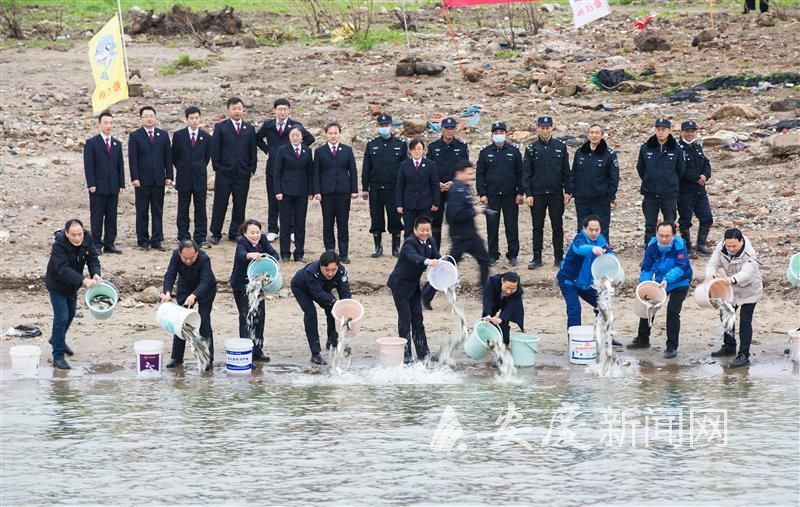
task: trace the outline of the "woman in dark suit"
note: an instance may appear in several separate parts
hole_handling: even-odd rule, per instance
[[[253,330],[248,329],[247,317],[249,310],[249,303],[247,293],[248,282],[247,269],[251,260],[259,259],[264,252],[278,259],[278,255],[261,230],[261,223],[253,219],[248,219],[240,228],[237,243],[232,272],[229,280],[229,284],[233,292],[239,315],[239,336],[243,338],[250,338],[254,340],[253,355],[253,361],[269,362],[269,357],[263,352],[265,304],[262,297],[259,303],[257,311],[253,319]]]
[[[403,161],[399,166],[397,183],[395,189],[397,210],[403,217],[405,237],[409,237],[413,232],[413,226],[417,217],[423,215],[431,218],[438,207],[440,203],[439,178],[436,163],[425,157],[424,158],[425,148],[424,142],[417,138],[413,138],[409,145],[409,152],[410,158]]]
[[[289,137],[290,143],[278,149],[273,177],[273,183],[277,200],[279,204],[280,234],[280,252],[282,261],[289,261],[291,252],[291,231],[294,230],[294,240],[295,244],[294,261],[305,262],[304,258],[305,227],[308,202],[313,197],[311,183],[313,164],[312,150],[302,143],[303,137],[303,132],[298,126],[290,130]]]

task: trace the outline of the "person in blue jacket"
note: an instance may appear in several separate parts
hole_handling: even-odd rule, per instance
[[[416,217],[412,234],[406,238],[400,250],[397,262],[388,279],[387,285],[391,290],[398,315],[398,334],[407,340],[405,351],[405,364],[413,362],[412,348],[412,338],[418,360],[432,357],[427,343],[422,312],[420,278],[428,266],[436,266],[439,262],[439,253],[435,242],[432,238],[432,219],[424,214]]]
[[[521,285],[519,274],[510,271],[505,273],[490,276],[485,285],[482,299],[483,313],[483,319],[499,327],[502,331],[504,344],[508,346],[510,342],[510,322],[518,324],[520,330],[524,332],[524,309],[522,297],[524,291]]]
[[[661,222],[656,229],[656,237],[651,239],[645,251],[641,266],[640,282],[651,280],[658,282],[666,290],[668,297],[666,324],[667,341],[664,357],[668,359],[676,357],[680,330],[680,312],[692,279],[692,270],[685,242],[682,238],[676,236],[676,225],[672,222]],[[628,345],[627,349],[641,349],[650,347],[650,327],[647,319],[640,319],[637,336],[632,343]]]
[[[566,303],[567,319],[567,327],[581,326],[581,313],[580,298],[592,306],[596,315],[598,294],[593,285],[591,266],[595,259],[603,255],[612,254],[613,250],[608,244],[601,232],[602,225],[601,218],[596,215],[588,215],[583,222],[583,230],[576,235],[569,247],[557,274],[558,283]],[[619,342],[613,340],[613,346],[622,346]]]
[[[249,302],[247,294],[247,286],[249,282],[247,271],[250,261],[262,258],[262,254],[268,254],[278,260],[278,254],[269,242],[267,236],[262,233],[262,225],[258,220],[249,219],[240,227],[229,285],[233,292],[239,316],[239,337],[246,338],[252,338],[254,342],[253,353],[253,361],[269,362],[269,357],[263,352],[265,305],[263,297],[259,303],[253,321],[254,330],[248,329],[247,320],[249,309]]]

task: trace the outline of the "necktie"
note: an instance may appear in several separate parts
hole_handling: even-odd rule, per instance
[[[419,170],[419,161],[415,161],[415,169],[418,170]]]
[[[336,146],[335,145],[330,147],[332,154],[335,157],[337,153],[337,151]]]
[[[151,143],[155,142],[154,141],[154,138],[153,131],[148,131],[149,138]]]
[[[105,148],[107,153],[110,153],[110,139],[108,138],[106,139],[105,140]]]
[[[241,126],[239,122],[236,122],[236,129],[237,135],[240,135],[241,130]]]
[[[194,148],[196,144],[195,134],[193,131],[191,134],[191,144],[192,148]]]
[[[299,146],[298,149],[297,147],[295,151],[296,153],[296,158],[298,158],[299,160],[300,155],[300,151],[301,153]]]
[[[280,122],[279,125],[279,135],[281,135],[282,136],[284,132],[284,122]]]

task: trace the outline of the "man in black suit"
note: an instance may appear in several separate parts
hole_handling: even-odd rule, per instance
[[[228,238],[232,241],[236,241],[239,227],[245,221],[247,196],[249,191],[250,179],[257,169],[256,140],[255,130],[251,124],[243,121],[244,105],[239,97],[231,97],[226,104],[229,118],[218,123],[214,127],[212,139],[212,167],[215,172],[215,179],[211,226],[211,243],[215,245],[221,241],[223,224],[231,195],[233,203]]]
[[[291,242],[290,231],[294,224],[295,238],[294,261],[304,262],[305,228],[308,202],[313,196],[312,184],[313,164],[312,150],[302,143],[302,131],[296,126],[290,133],[290,144],[283,146],[278,152],[274,172],[274,187],[277,199],[281,208],[280,219],[281,226],[280,237],[280,249],[281,261],[288,261],[290,257]]]
[[[190,106],[185,111],[185,115],[188,126],[174,133],[172,143],[172,162],[175,168],[175,186],[178,193],[177,228],[179,241],[190,239],[189,228],[189,211],[190,203],[194,200],[194,232],[192,239],[201,246],[207,246],[207,220],[206,205],[207,183],[207,166],[211,158],[212,141],[210,135],[199,127],[201,114],[200,109],[195,106]]]
[[[135,190],[136,230],[138,248],[143,251],[152,248],[163,252],[163,224],[162,219],[165,189],[165,185],[172,185],[173,171],[169,136],[167,132],[156,127],[156,112],[152,106],[143,106],[139,112],[142,127],[132,132],[129,137],[129,148],[128,153],[131,182]],[[150,236],[148,229],[148,214],[152,212],[152,236]]]
[[[87,140],[84,149],[84,168],[87,187],[89,192],[91,229],[95,248],[99,249],[102,243],[104,252],[119,254],[123,252],[114,245],[117,233],[117,215],[119,194],[124,192],[125,187],[124,178],[124,167],[121,142],[111,136],[113,128],[113,116],[106,110],[98,116],[99,134]],[[104,228],[106,233],[103,239]]]
[[[273,103],[275,118],[267,120],[263,123],[256,134],[257,145],[268,157],[266,165],[266,184],[268,196],[268,232],[267,237],[270,242],[275,240],[279,231],[279,204],[276,198],[274,171],[278,150],[289,143],[289,132],[294,128],[300,128],[302,135],[302,143],[309,148],[315,141],[315,137],[308,132],[300,122],[289,117],[291,110],[290,102],[285,98],[278,98]]]

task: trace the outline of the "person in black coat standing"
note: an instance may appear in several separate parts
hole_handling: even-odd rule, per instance
[[[421,360],[431,356],[425,332],[421,302],[422,298],[420,284],[420,277],[427,267],[439,265],[439,252],[432,237],[431,219],[427,216],[421,215],[416,217],[413,229],[413,233],[406,238],[400,251],[397,262],[388,279],[387,285],[391,290],[398,316],[398,335],[407,340],[404,357],[406,364],[413,362],[412,349],[412,336],[417,358]]]
[[[313,161],[312,150],[302,142],[303,137],[302,130],[294,126],[289,135],[290,143],[283,146],[278,150],[273,171],[273,186],[280,208],[280,252],[282,261],[289,261],[291,254],[291,234],[293,229],[295,246],[294,255],[294,261],[304,262],[304,249],[306,221],[308,202],[313,196],[311,185],[313,170]]]
[[[131,182],[135,191],[136,225],[137,242],[140,250],[154,249],[164,251],[163,243],[163,211],[165,187],[171,185],[173,180],[173,169],[169,136],[166,131],[155,127],[157,119],[155,109],[150,106],[144,106],[139,111],[141,127],[130,134],[128,153]],[[152,218],[152,237],[149,233],[147,221]]]
[[[579,231],[583,226],[584,220],[591,215],[595,215],[600,218],[603,237],[609,242],[609,231],[611,215],[611,210],[616,207],[616,198],[619,182],[619,164],[616,152],[608,146],[603,137],[603,129],[597,124],[590,126],[587,134],[588,140],[575,153],[570,178],[570,186],[573,190],[577,220]]]
[[[120,141],[112,137],[113,123],[113,116],[107,110],[98,116],[99,134],[87,140],[84,149],[84,169],[86,182],[89,193],[91,229],[94,247],[98,249],[102,246],[104,252],[118,254],[123,252],[115,246],[117,230],[118,196],[125,191],[125,182],[122,146]]]
[[[249,191],[250,179],[256,170],[257,162],[255,131],[252,125],[243,121],[244,107],[242,100],[236,96],[227,100],[227,110],[229,118],[218,123],[214,127],[212,139],[212,166],[215,173],[214,195],[211,224],[211,243],[217,245],[222,237],[222,230],[231,194],[233,203],[228,238],[232,241],[237,241],[236,234],[246,215],[246,204]]]
[[[296,127],[302,131],[302,143],[309,148],[315,141],[315,137],[306,130],[300,122],[290,117],[291,109],[290,102],[285,98],[277,98],[273,104],[275,117],[263,122],[256,134],[257,146],[268,156],[266,164],[266,185],[268,196],[268,232],[267,236],[269,241],[274,241],[279,231],[279,221],[280,207],[279,202],[276,198],[274,171],[278,150],[289,143],[289,132]],[[295,232],[290,229],[289,233]]]
[[[401,163],[395,188],[397,209],[398,213],[403,216],[405,239],[413,235],[413,226],[418,216],[427,216],[431,218],[438,209],[440,194],[438,169],[435,163],[424,157],[425,149],[424,142],[414,137],[409,144],[409,150],[410,158]]]
[[[253,361],[269,362],[269,358],[263,351],[264,338],[265,308],[264,298],[260,299],[257,309],[253,318],[253,329],[249,328],[247,318],[249,311],[249,302],[247,292],[247,286],[249,282],[247,271],[250,262],[261,258],[263,254],[269,254],[277,260],[278,254],[270,244],[262,231],[261,223],[253,219],[249,219],[242,225],[237,243],[229,284],[233,292],[239,316],[239,337],[252,339],[254,343],[253,356]]]
[[[66,343],[66,334],[76,313],[78,291],[81,287],[90,288],[102,281],[101,274],[101,266],[91,236],[86,234],[82,223],[75,218],[66,222],[63,230],[56,233],[46,271],[45,280],[54,314],[51,337],[49,342],[52,346],[53,366],[59,369],[71,369],[65,358],[65,354],[72,357],[73,351]],[[89,278],[83,278],[84,267],[88,267]]]
[[[326,127],[327,143],[315,149],[313,171],[313,180],[315,199],[322,201],[323,229],[323,242],[326,250],[335,250],[334,231],[334,222],[337,228],[338,251],[342,263],[349,264],[349,224],[350,201],[358,196],[357,170],[352,147],[339,143],[341,127],[337,122],[331,122]]]
[[[696,258],[696,252],[710,256],[713,252],[706,244],[713,221],[713,217],[707,192],[706,185],[711,178],[711,167],[710,162],[703,150],[702,144],[697,138],[698,125],[693,120],[682,122],[681,129],[681,136],[678,142],[685,155],[685,171],[680,181],[677,207],[679,215],[679,227],[681,236],[686,243],[690,258]],[[692,247],[691,230],[693,216],[698,216],[699,226],[695,248]]]
[[[185,240],[172,252],[167,269],[164,276],[161,303],[165,303],[171,300],[171,292],[177,281],[176,298],[177,304],[190,308],[198,304],[198,312],[201,318],[201,323],[199,331],[200,336],[208,340],[210,359],[207,370],[211,370],[213,366],[214,350],[213,333],[211,323],[211,312],[216,293],[216,278],[212,270],[210,257],[192,240]],[[182,365],[186,343],[183,339],[174,335],[170,360],[166,366],[172,368]]]
[[[207,167],[211,157],[212,140],[210,135],[199,127],[201,115],[199,108],[191,106],[184,110],[188,126],[175,132],[172,141],[172,162],[175,169],[175,187],[178,193],[177,228],[179,242],[192,238],[201,246],[206,246],[208,228],[206,206],[207,184]],[[189,206],[194,200],[194,233],[190,237],[189,230]]]
[[[510,271],[502,274],[492,275],[487,281],[483,291],[482,306],[483,319],[499,327],[502,332],[504,345],[509,346],[510,340],[510,323],[515,322],[524,333],[524,307],[522,298],[524,291],[521,285],[519,274]]]
[[[454,118],[446,118],[441,121],[442,133],[441,138],[429,144],[426,157],[436,163],[439,175],[440,185],[440,203],[437,211],[433,214],[432,227],[432,235],[438,248],[442,248],[441,234],[448,193],[452,185],[455,163],[459,160],[469,160],[469,148],[467,144],[455,137],[457,123]]]

